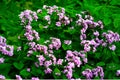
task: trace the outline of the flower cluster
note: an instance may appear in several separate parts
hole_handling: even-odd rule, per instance
[[[53,48],[57,50],[61,47],[61,43],[60,39],[52,37],[51,38],[52,41],[50,45],[49,43],[49,48],[52,49],[53,49]]]
[[[99,40],[97,37],[96,39],[88,40],[83,40],[82,39],[81,44],[84,45],[84,50],[85,52],[89,52],[89,51],[93,50],[93,52],[95,52],[97,47],[102,43],[102,40]]]
[[[20,75],[16,75],[16,80],[23,80],[21,76]],[[41,80],[37,77],[32,77],[31,80]]]
[[[26,31],[24,35],[27,39],[29,41],[33,41],[35,39],[38,41],[40,38],[38,32],[36,30],[32,30],[32,27],[29,25],[28,25],[25,27]]]
[[[52,15],[53,12],[58,12],[58,7],[56,5],[52,6],[49,6],[45,5],[44,4],[43,9],[46,9],[48,14]]]
[[[73,68],[75,68],[75,64],[77,67],[80,67],[82,63],[82,60],[83,60],[84,63],[87,63],[87,59],[84,53],[82,52],[84,51],[76,52],[78,51],[73,51],[73,52],[69,50],[68,49],[66,56],[67,57],[65,57],[68,62],[68,63],[67,67],[66,65],[64,71],[62,72],[66,73],[66,77],[69,79],[71,79],[72,78]],[[81,58],[82,58],[82,59],[81,59]]]
[[[98,38],[100,34],[99,33],[96,29],[96,31],[93,30],[97,28],[103,29],[103,25],[101,21],[96,22],[92,21],[94,20],[92,16],[88,15],[85,15],[84,19],[81,14],[76,14],[78,17],[78,21],[77,19],[76,24],[79,26],[83,26],[83,27],[80,31],[81,35],[80,36],[80,40],[83,40],[81,41],[81,45],[85,46],[84,47],[84,51],[86,52],[90,52],[89,51],[93,50],[93,52],[95,52],[97,47],[100,45],[102,40],[101,40]],[[91,40],[87,39],[91,37],[87,35],[89,35],[88,32],[90,29],[93,33],[93,34],[96,38]],[[98,40],[100,41],[97,41]]]
[[[45,56],[41,55],[37,55],[36,57],[37,57],[39,62],[38,65],[39,66],[43,66],[47,69],[44,70],[45,74],[50,74],[52,72],[52,68],[51,70],[50,66],[55,65],[60,65],[58,66],[62,65],[63,61],[63,59],[59,59],[57,60],[55,56],[53,55],[55,54],[48,53],[50,54],[45,54]],[[44,57],[46,56],[51,60],[48,60]]]
[[[120,35],[118,33],[114,33],[114,32],[109,30],[107,33],[105,31],[102,35],[104,38],[105,36],[105,43],[111,46],[109,46],[109,49],[114,51],[116,48],[116,46],[115,45],[111,45],[111,44],[115,42],[119,42],[120,40]]]
[[[36,22],[38,18],[36,12],[34,12],[30,10],[24,10],[26,11],[22,12],[21,13],[19,16],[21,20],[21,21],[24,25],[26,22],[29,26],[33,20],[36,20]]]
[[[4,37],[0,36],[0,50],[2,53],[2,54],[10,56],[13,56],[14,47],[6,44],[6,39]]]
[[[71,24],[69,23],[73,20],[69,19],[69,17],[65,16],[65,10],[66,9],[62,8],[62,12],[61,12],[57,14],[59,17],[59,21],[56,22],[56,26],[58,26],[58,27],[62,25],[62,24],[66,25]]]
[[[91,79],[95,76],[96,77],[98,77],[99,74],[102,80],[104,77],[104,75],[103,68],[99,66],[97,68],[90,70],[91,69],[87,69],[81,73],[86,77],[87,80],[93,80]]]
[[[47,19],[49,25],[51,23],[50,18],[50,16],[48,16],[53,14],[53,12],[57,13],[57,15],[59,18],[57,22],[56,21],[56,26],[58,26],[58,27],[63,25],[61,24],[68,25],[69,25],[72,20],[73,19],[71,19],[67,16],[65,14],[65,9],[63,8],[60,9],[60,11],[58,7],[54,5],[55,6],[48,6],[44,5],[43,8],[43,9],[47,10],[48,15],[47,15],[44,17],[46,21]]]
[[[28,43],[30,47],[30,50],[37,51],[45,52],[43,53],[46,54],[48,53],[47,49],[48,51],[48,47],[44,45],[37,44],[34,42],[30,42]]]
[[[91,51],[91,49],[94,53],[95,52],[97,47],[101,45],[101,46],[106,47],[106,46],[113,43],[114,42],[120,41],[120,37],[118,33],[115,33],[109,30],[108,29],[108,33],[104,32],[103,32],[101,36],[100,33],[100,32],[96,30],[98,28],[102,30],[103,28],[103,23],[101,21],[95,22],[94,21],[93,17],[89,15],[85,15],[85,14],[84,12],[85,17],[81,16],[83,15],[77,14],[78,18],[78,21],[77,19],[76,23],[78,26],[82,26],[84,27],[80,30],[81,36],[80,34],[81,45],[85,46],[84,47],[84,51],[87,52]],[[116,46],[114,45],[110,45],[109,48],[109,49],[114,51],[116,48]],[[89,32],[90,30],[93,34],[92,33],[89,37]],[[101,37],[105,37],[105,40],[100,38]],[[91,36],[93,36],[91,40],[90,39]]]
[[[22,23],[23,23],[24,26],[25,24],[24,28],[25,26],[25,31],[26,31],[24,35],[27,39],[29,41],[33,41],[33,39],[36,39],[38,41],[40,38],[38,32],[36,30],[32,30],[31,22],[34,20],[38,21],[37,20],[38,18],[37,13],[30,10],[25,10],[23,13],[22,11],[20,15],[19,15]]]
[[[29,47],[27,54],[28,57],[33,56],[30,54],[33,54],[35,52],[40,53],[36,55],[36,57],[38,61],[35,61],[35,66],[38,67],[44,67],[44,70],[45,74],[51,74],[53,71],[55,66],[62,66],[63,70],[60,71],[60,73],[54,73],[59,76],[60,76],[62,71],[65,74],[68,79],[72,79],[74,70],[77,67],[82,67],[82,65],[85,65],[88,61],[88,60],[85,53],[86,53],[92,50],[93,52],[97,51],[97,47],[100,46],[106,47],[108,45],[110,49],[114,51],[116,48],[116,46],[111,43],[115,42],[120,41],[120,39],[119,34],[115,33],[111,31],[106,32],[101,35],[101,30],[103,30],[103,25],[102,21],[99,21],[95,22],[92,16],[84,14],[86,13],[84,12],[82,12],[83,16],[81,14],[77,14],[78,18],[74,27],[71,23],[72,23],[72,19],[68,16],[70,15],[66,15],[65,10],[64,8],[60,8],[54,5],[55,6],[48,6],[45,5],[44,4],[43,9],[38,9],[37,12],[34,12],[30,10],[26,10],[19,15],[22,23],[24,26],[25,31],[24,35],[27,39],[27,43]],[[51,24],[53,24],[59,27],[61,26],[65,26],[70,24],[73,26],[69,29],[73,29],[79,26],[81,27],[82,25],[82,29],[80,31],[80,44],[85,48],[82,50],[76,51],[67,50],[64,58],[60,58],[61,55],[58,56],[57,57],[55,52],[60,51],[62,44],[62,40],[64,40],[63,44],[69,45],[71,44],[73,40],[70,40],[57,38],[54,36],[49,38],[51,39],[44,41],[44,43],[38,43],[40,40],[39,34],[35,29],[34,31],[31,25],[32,21],[35,20],[39,22],[39,17],[42,13],[44,14],[43,10],[44,11],[48,13],[46,15],[42,15],[43,17],[41,18],[45,20],[48,22],[47,25],[43,28],[49,28],[47,27]],[[83,76],[84,76],[89,80],[93,78],[98,76],[99,75],[103,80],[104,74],[102,67],[97,66],[99,67],[96,68],[91,70],[90,69],[86,69],[86,70],[82,72]],[[37,77],[32,77],[32,80],[39,80],[39,78]],[[52,19],[52,15],[58,16],[56,18],[57,19]],[[20,79],[22,78],[18,75],[15,77]],[[7,44],[4,44],[0,43],[0,46],[3,46]],[[30,72],[30,70],[28,67],[27,71]],[[40,25],[43,25],[41,24],[40,23],[37,27]],[[54,21],[52,23],[52,20],[56,20]],[[2,42],[4,43],[5,41],[3,40]],[[38,16],[36,15],[39,14]],[[54,13],[56,14],[53,14]],[[62,30],[62,27],[61,28]],[[104,39],[101,39],[102,38]],[[19,49],[18,50],[19,52]],[[55,50],[57,51],[54,51]]]

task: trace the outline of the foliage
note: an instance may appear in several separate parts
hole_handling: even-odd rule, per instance
[[[43,79],[67,79],[66,75],[61,71],[64,70],[64,66],[69,62],[65,61],[64,60],[62,65],[54,65],[50,66],[53,72],[49,75],[44,73],[44,70],[47,68],[42,66],[37,67],[34,65],[39,63],[38,56],[36,59],[36,55],[43,55],[46,59],[47,61],[51,60],[50,57],[49,57],[44,54],[45,52],[33,51],[32,56],[28,57],[28,51],[30,51],[30,46],[26,43],[30,43],[24,35],[26,31],[24,26],[27,26],[25,25],[21,25],[21,20],[20,20],[18,15],[22,12],[28,9],[34,11],[36,11],[41,8],[43,13],[37,15],[39,19],[36,23],[35,19],[31,24],[32,28],[38,32],[40,37],[40,40],[33,40],[38,44],[48,46],[52,42],[53,38],[49,37],[54,37],[58,42],[60,41],[56,39],[60,39],[61,43],[61,46],[57,51],[55,47],[53,50],[54,55],[58,59],[65,59],[68,50],[75,51],[79,52],[84,49],[84,46],[81,46],[80,44],[82,40],[80,40],[80,31],[82,28],[82,26],[77,26],[75,21],[79,20],[78,19],[75,14],[82,14],[81,12],[85,11],[87,15],[93,16],[95,22],[99,21],[100,19],[103,23],[104,27],[101,31],[101,29],[94,29],[99,31],[101,36],[103,32],[109,33],[108,30],[111,30],[120,34],[120,27],[119,29],[120,23],[120,7],[120,0],[1,0],[0,5],[0,35],[6,38],[6,43],[14,46],[14,54],[13,56],[9,56],[5,55],[0,52],[0,59],[2,56],[5,60],[4,63],[0,63],[0,75],[4,75],[7,79],[13,79],[17,77],[14,75],[19,75],[23,78],[27,79],[31,79],[31,77],[37,77]],[[88,69],[92,70],[98,66],[102,66],[104,73],[104,78],[107,79],[119,79],[120,77],[116,75],[116,71],[120,69],[119,63],[120,65],[120,60],[119,62],[120,56],[120,43],[118,42],[113,42],[116,46],[116,50],[115,51],[109,50],[109,47],[105,47],[101,46],[98,47],[96,52],[86,52],[85,57],[87,57],[89,63],[82,64],[80,67],[77,67],[73,69],[73,78],[77,79],[80,78],[87,78],[81,74],[81,73],[87,69]],[[64,15],[73,19],[73,21],[68,25],[61,25],[61,27],[58,27],[55,25],[58,20],[58,17],[56,13],[54,13],[50,16],[51,18],[51,22],[50,26],[44,18],[47,14],[47,11],[43,9],[43,5],[54,6],[52,5],[56,5],[59,7],[59,11],[62,7],[65,8],[65,9],[66,14]],[[94,37],[92,33],[92,30],[90,30],[87,35],[89,40]],[[70,45],[66,44],[64,44],[64,40],[71,40],[72,42]],[[96,77],[94,77],[95,79],[100,78],[100,76]],[[80,58],[82,62],[83,63],[85,62]],[[27,71],[28,68],[30,68],[30,71]],[[49,26],[50,27],[46,28],[45,27],[45,26]],[[70,29],[74,27],[76,29]],[[99,37],[105,39],[105,37]],[[49,39],[49,42],[45,41]],[[108,45],[111,46],[111,44]],[[62,76],[57,76],[60,75]]]

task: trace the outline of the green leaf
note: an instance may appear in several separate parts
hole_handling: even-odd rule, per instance
[[[11,64],[7,63],[2,63],[4,64],[0,64],[0,74],[7,75],[8,75],[9,72],[11,68]]]
[[[105,18],[103,19],[104,23],[106,26],[110,24],[111,23],[111,19],[107,17],[108,18]]]
[[[21,61],[20,63],[14,62],[13,64],[15,67],[16,68],[19,70],[21,70],[24,66],[24,65]]]
[[[60,77],[56,75],[58,74],[61,74],[61,71],[56,67],[53,72],[53,73],[54,78],[58,78]]]
[[[104,62],[101,62],[97,63],[97,66],[104,66],[106,64]]]
[[[95,53],[95,58],[99,59],[101,57],[101,53]]]
[[[113,23],[115,28],[119,28],[120,26],[120,18],[115,18]]]
[[[54,69],[54,73],[61,73],[59,69],[57,67]]]
[[[113,0],[109,3],[112,5],[120,5],[120,0]]]
[[[30,74],[26,69],[24,69],[20,71],[20,75],[24,76],[22,77],[26,77],[30,76]]]
[[[107,64],[106,67],[107,70],[113,70],[111,71],[116,70],[120,68],[118,64],[112,62],[112,63]]]
[[[62,47],[64,50],[67,50],[72,48],[72,46],[70,45],[63,44]]]
[[[76,79],[80,77],[80,75],[75,73],[73,73],[73,75]]]
[[[113,53],[112,51],[112,58],[115,63],[119,63],[119,58],[114,51]]]

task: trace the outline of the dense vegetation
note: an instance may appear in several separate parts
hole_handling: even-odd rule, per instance
[[[1,0],[0,5],[0,79],[19,79],[17,80],[26,79],[38,80],[41,79],[89,79],[87,80],[94,79],[119,79],[120,77],[120,34],[120,4],[120,0]]]

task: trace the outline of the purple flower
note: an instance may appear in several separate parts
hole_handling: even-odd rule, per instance
[[[52,54],[48,54],[48,56],[52,59],[54,66],[56,63],[56,57]]]
[[[90,69],[86,69],[86,70],[82,72],[83,76],[87,76],[86,77],[87,80],[91,80],[92,77],[93,79],[93,75],[91,70]]]
[[[34,12],[30,10],[26,10],[22,12],[21,13],[19,16],[20,18],[22,23],[26,23],[28,19],[28,24],[31,24],[32,21],[35,20],[37,21],[38,17],[36,13],[37,12]]]
[[[4,58],[0,58],[0,65],[2,62],[3,64],[5,59]]]
[[[22,80],[21,76],[20,75],[16,75],[16,79],[18,80]]]
[[[52,37],[51,40],[52,38],[52,43],[53,49],[54,47],[57,51],[61,46],[61,42],[60,39]]]
[[[106,47],[108,45],[106,44],[108,43],[104,42],[103,41],[102,46]]]
[[[52,69],[48,68],[44,70],[45,74],[50,74],[52,71]]]
[[[50,49],[53,49],[53,45],[51,43],[49,46]]]
[[[32,49],[31,51],[30,49],[27,54],[28,58],[33,52]]]
[[[58,59],[57,63],[58,65],[62,65],[63,61],[63,59]]]
[[[84,63],[88,63],[88,59],[87,58],[83,58]]]
[[[35,37],[37,41],[40,39],[39,34],[37,31],[33,30],[34,37]]]
[[[56,26],[59,26],[57,27],[61,26],[61,22],[56,22]]]
[[[120,76],[120,70],[117,70],[116,75],[119,76]]]
[[[75,68],[75,64],[73,62],[69,62],[68,65],[69,66],[72,68]]]
[[[6,44],[6,39],[4,37],[0,36],[0,44],[1,46],[5,46]]]
[[[30,68],[27,68],[27,71],[30,72]]]
[[[64,13],[58,13],[60,14],[56,14],[59,16],[59,20],[60,20],[64,18]]]
[[[73,58],[73,60],[75,64],[76,66],[77,64],[77,68],[78,66],[79,68],[82,63],[80,59],[80,57],[77,57],[77,56]]]
[[[36,67],[39,67],[39,64],[36,62],[34,63]]]
[[[4,37],[0,36],[0,51],[3,52],[1,53],[5,55],[12,56],[13,55],[14,47],[6,44],[6,39]]]
[[[71,79],[72,77],[72,72],[68,72],[66,75],[68,79]]]
[[[99,36],[99,32],[97,31],[96,30],[93,34],[97,37]]]
[[[41,66],[45,63],[42,63],[46,60],[45,59],[43,55],[37,55],[39,61],[39,65]]]
[[[81,34],[80,36],[80,40],[82,40],[86,39],[86,34]]]
[[[7,55],[12,56],[13,56],[14,47],[9,45],[7,45],[6,48]]]
[[[49,61],[45,61],[44,64],[44,65],[46,68],[50,66],[51,64],[52,66],[52,61],[50,60]]]
[[[47,15],[43,18],[45,18],[45,20],[50,21],[50,17],[51,16]]]
[[[37,13],[41,13],[42,11],[43,10],[39,9],[38,8]]]
[[[1,75],[0,76],[0,80],[5,80],[5,76]]]
[[[73,42],[70,40],[64,40],[64,42],[65,44],[69,45]]]
[[[41,80],[37,77],[32,77],[31,80]]]
[[[27,30],[31,30],[32,28],[30,25],[26,25],[25,27]]]
[[[86,29],[84,28],[82,29],[81,30],[81,34],[84,34],[86,31]]]
[[[113,51],[116,49],[116,46],[114,45],[110,46],[109,45],[109,49]]]
[[[104,77],[104,75],[103,68],[99,66],[95,69],[98,69],[98,71],[102,80]]]
[[[71,52],[73,51],[68,50],[67,53],[66,58],[65,56],[66,60],[70,61],[72,57],[74,57],[73,53]]]
[[[48,50],[49,53],[53,53],[53,50]]]
[[[84,49],[85,52],[89,52],[91,49],[91,47],[87,44],[85,44]]]

